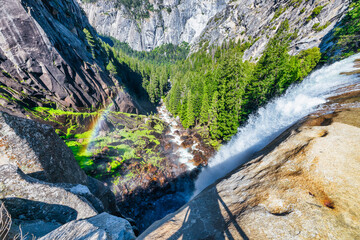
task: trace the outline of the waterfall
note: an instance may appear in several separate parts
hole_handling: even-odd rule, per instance
[[[354,70],[354,60],[360,57],[360,53],[351,57],[315,71],[300,83],[294,84],[281,96],[271,101],[250,116],[246,124],[238,129],[238,133],[210,159],[208,167],[203,169],[195,183],[196,187],[195,196],[202,190],[237,167],[245,163],[256,152],[262,149],[279,135],[286,129],[302,118],[315,111],[332,95],[336,95],[335,91],[343,86],[349,85],[356,82],[357,76],[340,75],[341,72],[349,72]]]

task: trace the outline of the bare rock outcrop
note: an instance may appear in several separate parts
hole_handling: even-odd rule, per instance
[[[230,2],[225,9],[219,12],[210,20],[200,36],[194,44],[192,51],[199,49],[204,41],[209,41],[210,45],[218,45],[231,40],[236,41],[249,42],[253,43],[251,47],[246,50],[244,54],[244,59],[255,61],[260,57],[270,39],[275,35],[278,28],[283,21],[288,20],[290,29],[296,32],[296,36],[290,46],[290,54],[296,54],[303,50],[320,46],[324,37],[329,33],[345,14],[350,1],[346,0],[318,1],[298,1],[284,0],[278,1],[258,0],[239,0]],[[322,48],[326,48],[330,44],[335,44],[329,41],[327,44],[322,43]]]
[[[0,165],[0,198],[4,203],[10,214],[13,222],[9,237],[12,237],[20,233],[30,236],[39,237],[44,237],[40,239],[81,239],[82,236],[88,239],[134,239],[135,236],[131,224],[125,219],[105,213],[101,202],[93,196],[87,187],[83,185],[63,184],[54,184],[43,182],[25,175],[21,170],[12,165]]]
[[[30,177],[14,166],[10,165],[0,165],[0,199],[2,200],[9,212],[13,221],[12,227],[9,235],[12,237],[20,233],[32,235],[39,237],[44,235],[56,228],[72,220],[88,218],[96,215],[100,212],[104,211],[101,201],[91,194],[88,188],[84,185],[62,184],[54,184],[41,181]]]
[[[10,115],[6,113],[0,112],[0,153],[0,165],[10,164],[18,167],[26,174],[46,182],[57,183],[61,183],[64,188],[71,189],[72,185],[67,186],[65,183],[72,184],[80,184],[84,186],[92,197],[88,199],[99,212],[107,211],[114,215],[121,216],[116,204],[115,197],[108,186],[97,180],[87,176],[79,166],[74,157],[72,152],[50,126],[26,119]],[[102,203],[98,204],[96,199],[99,199]]]
[[[135,235],[129,222],[125,219],[113,216],[106,213],[101,214],[96,216],[88,219],[73,221],[66,224],[53,231],[42,237],[38,240],[51,240],[55,239],[72,240],[80,240],[84,239],[93,240],[130,240],[135,239]]]
[[[48,183],[29,177],[16,167],[12,165],[1,165],[0,168],[0,198],[5,204],[12,217],[17,218],[22,217],[29,220],[40,220],[40,219],[49,221],[54,220],[63,224],[72,220],[86,218],[94,216],[98,213],[91,203],[86,199],[85,194],[91,194],[86,186],[80,191],[78,185],[72,185],[69,189],[69,185],[54,184]]]
[[[57,135],[52,127],[47,125],[38,123],[34,121],[13,116],[0,111],[0,153],[0,165],[5,164],[11,164],[19,167],[25,174],[43,174],[45,178],[44,180],[55,183],[60,183],[87,184],[87,177],[84,172],[77,163],[71,151]]]
[[[50,126],[0,112],[0,150],[2,154],[0,158],[0,197],[13,218],[11,236],[18,234],[20,229],[25,233],[40,237],[70,221],[92,217],[105,211],[118,216],[122,216],[116,204],[115,196],[105,184],[86,175],[77,163],[71,151]]]
[[[341,108],[329,113],[313,115],[305,121],[294,126],[279,137],[264,149],[250,162],[235,170],[226,177],[206,189],[178,211],[155,223],[142,234],[138,239],[356,239],[360,238],[360,214],[358,210],[360,206],[359,194],[360,180],[360,160],[359,156],[360,142],[360,125],[359,116],[360,112],[358,98],[360,92],[352,92],[340,101]]]

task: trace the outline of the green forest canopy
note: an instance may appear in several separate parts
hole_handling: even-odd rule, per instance
[[[283,93],[291,83],[300,81],[314,69],[321,57],[319,48],[308,49],[295,56],[288,55],[290,42],[296,37],[296,33],[290,32],[288,23],[286,19],[279,28],[276,34],[269,42],[265,51],[256,64],[248,61],[243,61],[243,52],[256,41],[240,43],[230,42],[218,47],[210,47],[205,42],[202,49],[188,56],[189,50],[189,45],[185,43],[178,46],[167,44],[148,52],[140,52],[132,50],[127,44],[112,39],[112,47],[108,44],[102,43],[104,48],[111,52],[107,68],[112,74],[119,73],[118,64],[127,66],[132,74],[130,78],[135,76],[149,95],[150,100],[154,103],[158,103],[162,97],[165,97],[166,106],[174,116],[179,116],[182,123],[185,128],[201,127],[208,132],[212,139],[219,140],[229,140],[236,132],[239,125],[245,121],[249,114],[265,103],[271,98]],[[338,40],[338,45],[345,53],[352,54],[359,51],[360,17],[360,0],[354,0],[344,20],[335,31],[335,36]],[[172,85],[170,90],[169,79]]]

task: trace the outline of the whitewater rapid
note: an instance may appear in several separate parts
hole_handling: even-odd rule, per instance
[[[209,164],[207,168],[203,169],[195,183],[196,190],[193,196],[195,196],[202,190],[237,167],[248,161],[253,154],[266,146],[286,129],[302,118],[315,111],[323,104],[327,102],[327,98],[339,94],[336,90],[342,87],[359,81],[359,77],[352,75],[340,75],[341,72],[349,72],[354,70],[354,60],[360,58],[360,53],[356,55],[322,68],[314,72],[300,83],[294,84],[281,96],[273,100],[250,116],[246,124],[238,129],[238,133],[209,160]]]
[[[181,129],[181,126],[179,122],[171,116],[169,111],[167,110],[165,105],[161,99],[160,105],[157,109],[159,114],[159,116],[164,122],[168,124],[170,131],[169,135],[175,138],[169,141],[169,142],[174,144],[178,146],[178,148],[175,152],[175,153],[178,157],[178,162],[186,165],[188,170],[190,171],[197,167],[190,161],[194,158],[194,155],[190,152],[196,147],[194,144],[193,148],[185,148],[181,146],[182,141],[180,135],[180,134],[175,133]]]

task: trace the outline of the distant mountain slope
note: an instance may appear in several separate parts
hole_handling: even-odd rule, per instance
[[[230,2],[225,9],[218,13],[210,20],[200,36],[194,44],[193,51],[197,50],[204,42],[209,42],[209,45],[218,45],[230,39],[230,40],[253,42],[252,46],[245,52],[244,59],[256,59],[260,57],[270,39],[274,36],[277,30],[283,21],[288,18],[290,29],[297,31],[297,36],[293,41],[290,47],[290,54],[296,54],[303,50],[309,49],[315,47],[319,47],[323,39],[344,16],[349,6],[350,0],[333,0],[329,1],[325,0],[314,1],[296,0],[267,1],[243,0],[238,0]],[[330,42],[322,45],[324,46],[334,44]]]
[[[96,41],[96,33],[90,25],[78,4],[74,0],[58,1],[0,0],[0,110],[19,115],[26,115],[26,109],[40,106],[79,110],[94,110],[109,103],[113,98],[118,111],[138,113],[140,108],[128,93],[123,90],[124,84],[120,78],[111,77],[105,67],[107,63],[106,53]]]
[[[179,44],[184,40],[192,45],[192,52],[198,51],[207,41],[211,45],[220,45],[224,42],[230,40],[250,42],[254,44],[244,54],[245,59],[257,59],[265,49],[268,42],[275,34],[282,21],[289,19],[290,28],[298,30],[298,37],[292,42],[291,53],[295,54],[303,50],[319,46],[322,40],[344,15],[349,5],[349,0],[314,1],[296,0],[267,1],[243,0],[232,1],[224,0],[209,0],[205,1],[187,0],[183,1],[169,0],[155,0],[151,1],[145,0],[137,1],[139,5],[132,4],[128,5],[123,0],[77,0],[88,15],[90,23],[102,34],[108,35],[128,44],[135,50],[149,50],[166,43]]]
[[[99,33],[113,37],[123,42],[127,42],[132,48],[139,51],[146,50],[151,50],[166,43],[171,43],[177,45],[183,42],[192,43],[195,38],[199,36],[208,22],[215,14],[224,9],[229,0],[205,0],[200,1],[188,0],[146,0],[134,1],[127,4],[128,1],[116,0],[77,0],[81,5],[87,14],[90,22],[96,29]]]

